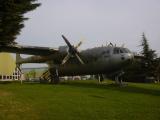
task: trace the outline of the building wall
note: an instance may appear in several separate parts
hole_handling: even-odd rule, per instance
[[[15,59],[12,54],[8,53],[0,53],[0,74],[5,75],[12,75],[14,71],[16,66]]]

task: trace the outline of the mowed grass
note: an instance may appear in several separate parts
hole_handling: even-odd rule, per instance
[[[22,84],[18,83],[0,84],[0,120],[160,120],[160,84],[142,84],[128,83],[128,86],[124,87],[120,87],[110,83],[100,84],[93,80],[94,81],[72,81],[63,83],[58,85],[42,84],[27,84],[29,83]]]

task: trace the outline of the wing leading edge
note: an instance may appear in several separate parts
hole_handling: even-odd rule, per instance
[[[53,54],[59,51],[56,49],[51,48],[47,47],[43,47],[31,46],[27,46],[13,45],[0,45],[0,52],[4,52],[15,53],[23,54],[36,55],[40,55],[45,56]]]

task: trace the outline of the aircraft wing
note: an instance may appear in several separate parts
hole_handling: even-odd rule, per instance
[[[0,45],[0,52],[4,52],[15,53],[23,54],[36,55],[40,55],[45,56],[53,54],[59,51],[56,49],[51,48],[47,47],[43,47],[31,46],[27,46],[13,45]]]

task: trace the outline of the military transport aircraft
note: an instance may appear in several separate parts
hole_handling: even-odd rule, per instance
[[[21,64],[28,63],[47,63],[49,67],[48,66],[48,70],[44,73],[42,77],[46,79],[50,80],[51,83],[55,83],[55,84],[59,83],[59,77],[62,76],[66,76],[87,75],[93,75],[97,74],[100,75],[100,79],[103,79],[102,74],[110,74],[115,72],[120,71],[132,61],[134,56],[133,55],[129,50],[129,49],[122,47],[117,47],[110,43],[109,45],[87,49],[80,52],[78,51],[78,47],[83,43],[81,42],[80,42],[75,46],[72,45],[64,35],[62,35],[62,37],[66,43],[68,45],[66,46],[61,46],[57,49],[50,48],[46,47],[27,46],[13,45],[0,45],[0,52],[4,52],[19,53],[17,54],[16,55],[16,63],[18,68]],[[24,59],[20,57],[20,54],[26,54],[35,55]]]

